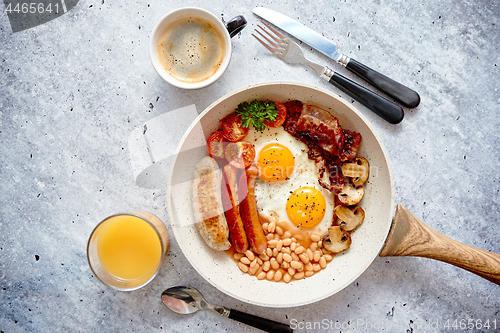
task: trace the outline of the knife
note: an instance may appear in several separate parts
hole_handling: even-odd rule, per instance
[[[312,69],[324,79],[344,92],[392,124],[397,124],[403,120],[404,116],[404,110],[397,104],[352,81],[327,67],[311,61],[304,56],[302,49],[299,45],[282,34],[263,21],[260,21],[267,29],[257,24],[258,29],[253,31],[258,35],[252,34],[252,36],[271,52],[281,59],[289,64],[295,64],[299,63],[308,66]]]
[[[411,89],[370,68],[354,59],[348,57],[340,52],[335,43],[322,36],[311,29],[292,19],[284,15],[273,10],[261,7],[257,7],[253,9],[253,13],[269,22],[321,52],[368,82],[395,99],[408,108],[415,108],[420,102],[420,97],[418,93]]]

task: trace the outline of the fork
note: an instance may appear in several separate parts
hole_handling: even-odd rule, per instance
[[[404,114],[403,110],[400,106],[347,78],[325,66],[323,66],[309,60],[305,57],[301,47],[297,44],[283,35],[267,24],[261,21],[261,22],[267,29],[257,24],[258,29],[254,30],[260,37],[252,33],[252,36],[255,38],[272,53],[289,64],[304,64],[308,66],[321,76],[321,77],[329,82],[392,124],[396,124],[402,121]]]

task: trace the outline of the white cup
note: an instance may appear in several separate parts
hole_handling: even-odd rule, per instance
[[[197,89],[205,87],[219,79],[229,65],[232,51],[231,38],[245,27],[246,21],[243,16],[237,16],[225,24],[220,19],[210,12],[200,8],[190,7],[174,10],[163,17],[156,25],[151,33],[149,48],[151,60],[156,71],[165,81],[174,86],[184,89]]]

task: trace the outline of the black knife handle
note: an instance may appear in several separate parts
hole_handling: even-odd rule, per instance
[[[343,76],[335,72],[334,72],[329,81],[332,84],[343,91],[374,112],[392,124],[396,124],[402,121],[404,116],[404,112],[400,106],[392,102]]]
[[[236,310],[231,309],[228,317],[232,319],[251,326],[257,328],[266,332],[285,333],[292,333],[293,329],[288,325],[267,319],[259,317]]]
[[[413,108],[419,105],[420,101],[420,97],[418,93],[411,89],[374,70],[351,58],[345,67],[371,84],[400,102],[405,106],[409,108]]]

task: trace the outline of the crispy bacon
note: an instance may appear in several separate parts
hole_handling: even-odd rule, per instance
[[[301,114],[303,106],[302,102],[296,100],[294,101],[290,101],[285,103],[285,104],[287,111],[287,117],[285,122],[283,125],[285,130],[290,133],[290,134],[295,136],[294,133],[296,133],[295,127],[297,123],[297,121]]]
[[[341,152],[340,151],[339,157],[341,161],[352,161],[356,158],[359,147],[362,139],[360,134],[356,132],[353,132],[349,130],[344,130],[344,145]]]
[[[337,118],[333,116],[327,111],[316,106],[303,104],[299,101],[291,101],[284,104],[287,106],[287,120],[283,126],[285,130],[297,139],[305,143],[309,147],[308,158],[315,161],[317,167],[319,172],[319,183],[325,188],[332,191],[341,189],[347,182],[341,171],[341,163],[345,161],[351,161],[355,159],[361,142],[361,134],[347,130],[343,130],[340,125]],[[328,172],[330,185],[323,180],[324,172]]]
[[[317,167],[319,172],[319,184],[323,187],[331,191],[340,190],[347,184],[347,179],[342,173],[341,162],[338,157],[332,155],[325,151],[321,147],[314,145],[310,146],[309,145],[308,158],[315,161]],[[329,183],[326,183],[323,179],[325,172],[328,172]]]
[[[300,116],[297,121],[296,130],[300,132],[305,133],[323,149],[332,154],[338,156],[343,146],[344,140],[343,132],[338,122],[338,120],[325,110],[311,105],[304,105]]]

